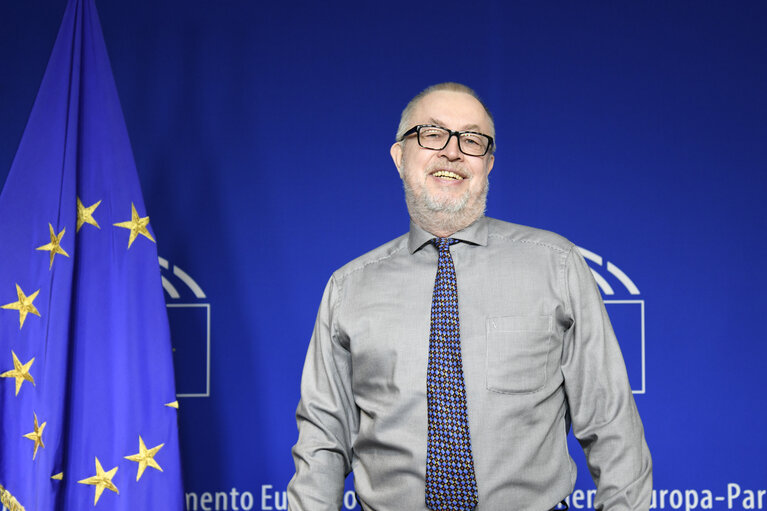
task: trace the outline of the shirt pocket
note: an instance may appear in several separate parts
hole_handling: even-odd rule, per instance
[[[545,386],[547,379],[547,370],[552,334],[552,317],[548,315],[540,316],[507,316],[486,318],[486,388],[491,391],[511,394],[532,393],[540,390]]]

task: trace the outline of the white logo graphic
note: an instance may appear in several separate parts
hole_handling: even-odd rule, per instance
[[[646,390],[645,369],[645,300],[637,298],[640,294],[638,287],[626,274],[610,261],[604,261],[602,257],[593,252],[581,247],[577,247],[582,255],[590,263],[590,268],[595,280],[603,295],[603,300],[610,316],[613,327],[620,342],[634,394],[645,394]],[[631,298],[626,299],[616,299],[618,296],[628,294]],[[607,269],[608,277],[599,272]]]
[[[210,352],[211,330],[210,326],[211,308],[201,287],[185,272],[177,266],[169,264],[168,260],[158,256],[161,272],[161,279],[166,298],[174,357],[177,397],[210,397]]]

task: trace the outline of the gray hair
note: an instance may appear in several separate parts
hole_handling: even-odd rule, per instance
[[[491,113],[485,104],[474,90],[467,86],[456,82],[442,82],[428,87],[411,99],[402,112],[396,135],[396,141],[400,141],[404,133],[411,128],[410,124],[410,120],[412,113],[419,101],[432,92],[443,91],[459,92],[468,94],[474,98],[481,104],[485,111],[490,122],[490,136],[495,137],[494,119]],[[495,145],[494,143],[491,152],[495,151]]]

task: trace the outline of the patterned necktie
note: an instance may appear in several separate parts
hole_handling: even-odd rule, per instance
[[[451,511],[473,510],[478,503],[478,492],[475,478],[468,423],[459,331],[458,302],[455,267],[448,247],[459,240],[449,238],[437,238],[430,240],[440,252],[432,302],[427,379],[428,419],[428,437],[426,479],[426,504],[429,509]]]

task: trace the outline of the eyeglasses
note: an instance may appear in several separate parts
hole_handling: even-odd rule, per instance
[[[494,138],[481,133],[470,131],[453,131],[443,127],[432,125],[417,125],[404,133],[400,140],[401,141],[410,135],[416,133],[418,142],[421,147],[432,150],[442,150],[447,146],[452,136],[457,136],[459,150],[466,155],[475,156],[483,156],[488,153],[494,142]]]

